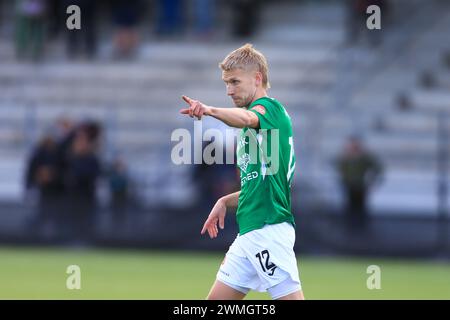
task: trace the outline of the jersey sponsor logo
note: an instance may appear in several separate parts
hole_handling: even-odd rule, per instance
[[[252,172],[242,175],[241,173],[241,186],[242,186],[248,181],[258,178],[259,175],[257,171],[252,171]]]
[[[238,144],[237,152],[238,152],[247,145],[250,143],[247,140],[246,142],[246,137],[244,136],[242,137],[240,137]]]
[[[251,109],[254,110],[263,115],[265,115],[266,111],[264,106],[260,105],[256,105],[258,106],[255,106]]]
[[[250,162],[250,155],[247,153],[243,153],[238,160],[238,163],[237,163],[240,169],[244,172],[248,171],[247,170],[248,165]]]

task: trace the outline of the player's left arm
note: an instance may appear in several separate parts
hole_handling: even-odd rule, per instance
[[[183,114],[189,115],[191,117],[196,117],[200,120],[204,116],[211,116],[219,120],[232,127],[239,128],[249,127],[250,128],[259,128],[259,119],[256,114],[245,109],[237,108],[221,108],[208,106],[200,102],[201,101],[194,100],[186,96],[182,96],[184,101],[189,104],[189,107],[179,111]]]
[[[232,207],[237,207],[239,199],[240,191],[227,195],[220,198],[216,203],[210,213],[201,230],[201,234],[204,234],[207,230],[210,238],[216,238],[218,234],[219,230],[217,227],[217,223],[220,229],[225,229],[224,228],[225,218],[227,208]]]

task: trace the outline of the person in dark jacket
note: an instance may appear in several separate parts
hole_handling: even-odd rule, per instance
[[[367,205],[369,193],[374,185],[378,182],[382,173],[382,167],[380,162],[376,156],[364,148],[359,138],[353,135],[348,141],[343,152],[339,157],[337,161],[337,167],[340,177],[341,183],[346,199],[346,212],[350,226],[362,230],[367,226],[368,214],[368,207]]]
[[[62,178],[59,165],[59,157],[56,142],[51,135],[46,135],[40,142],[32,154],[28,162],[25,177],[26,190],[30,190],[34,189],[38,191],[38,198],[37,213],[30,226],[34,230],[40,232],[43,227],[50,225],[54,228],[58,228],[59,221],[60,223],[63,188]]]

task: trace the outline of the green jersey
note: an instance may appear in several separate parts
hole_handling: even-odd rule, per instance
[[[241,235],[253,230],[260,229],[266,224],[275,224],[285,222],[289,222],[295,225],[293,216],[291,212],[291,186],[295,165],[295,160],[291,119],[282,104],[273,98],[263,97],[255,101],[249,106],[248,110],[255,113],[259,119],[260,129],[242,128],[237,145],[237,164],[240,170],[241,190],[239,197],[237,212],[237,221]]]

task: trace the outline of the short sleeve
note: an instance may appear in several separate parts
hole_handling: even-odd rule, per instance
[[[280,116],[278,113],[280,112],[278,107],[277,106],[273,104],[269,106],[268,107],[261,104],[257,104],[249,109],[249,110],[257,115],[259,119],[259,125],[260,129],[270,129],[279,128],[279,122]]]

